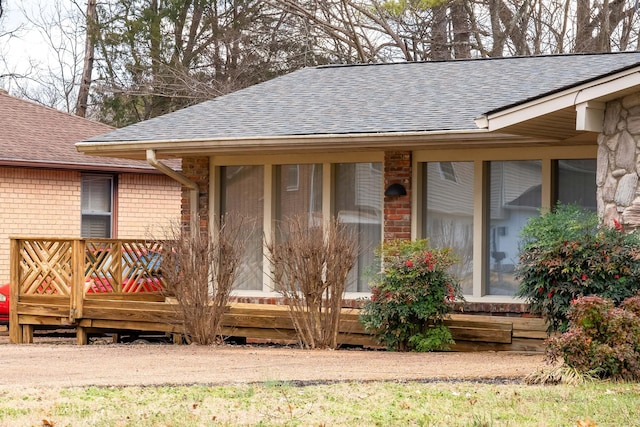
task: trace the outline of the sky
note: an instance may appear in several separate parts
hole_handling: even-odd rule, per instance
[[[22,12],[18,7],[19,0],[4,0],[4,14],[2,20],[1,32],[5,32],[20,28],[15,37],[4,37],[2,40],[1,49],[10,65],[28,64],[27,57],[39,58],[46,58],[48,54],[48,50],[43,37],[38,31],[30,27],[30,25]],[[26,1],[21,3],[28,6],[30,2]],[[33,6],[38,2],[31,2]]]
[[[52,42],[48,41],[44,33],[26,19],[23,9],[31,16],[40,19],[44,16],[47,20],[55,15],[55,6],[72,7],[71,0],[2,0],[4,13],[0,25],[0,34],[16,30],[14,36],[3,35],[0,39],[0,76],[11,73],[22,75],[27,78],[21,80],[21,84],[30,87],[37,87],[35,80],[42,80],[44,76],[59,76],[64,74],[60,71],[60,60],[51,46],[52,43],[64,46],[67,52],[72,48],[71,43],[83,48],[84,40],[75,40],[71,42],[63,37],[60,25],[47,25],[51,34]],[[0,87],[18,96],[16,83],[6,78],[0,78]],[[63,53],[63,60],[69,62],[69,53]]]

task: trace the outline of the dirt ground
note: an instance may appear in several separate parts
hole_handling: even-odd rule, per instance
[[[107,339],[98,339],[85,346],[76,346],[74,338],[37,336],[32,344],[9,344],[8,331],[0,325],[0,388],[28,388],[90,386],[162,385],[195,384],[217,385],[272,381],[286,381],[307,383],[343,381],[371,381],[375,380],[398,381],[480,380],[485,381],[518,380],[544,366],[543,356],[539,354],[499,352],[461,353],[401,353],[356,349],[346,349],[330,351],[308,350],[279,346],[247,345],[202,346],[161,344],[140,340],[127,344],[113,344]]]

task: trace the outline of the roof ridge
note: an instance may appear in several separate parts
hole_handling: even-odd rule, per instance
[[[330,64],[319,65],[314,67],[308,67],[305,69],[339,68],[358,67],[381,66],[408,65],[432,63],[456,63],[454,62],[491,61],[544,58],[563,57],[600,56],[620,55],[631,54],[640,54],[640,51],[617,51],[615,52],[580,52],[564,53],[548,54],[526,55],[511,56],[489,57],[457,58],[445,60],[432,60],[410,61],[385,62],[373,63]]]

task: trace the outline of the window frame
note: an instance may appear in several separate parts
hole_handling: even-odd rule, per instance
[[[116,238],[116,206],[117,184],[117,175],[110,174],[90,173],[81,173],[80,182],[80,233],[83,238],[88,238],[92,236],[85,236],[82,232],[86,217],[109,217],[109,236],[103,236],[103,238]],[[98,178],[108,180],[110,183],[109,201],[110,211],[96,211],[90,210],[86,211],[83,207],[83,200],[85,196],[84,185],[85,187],[85,179],[89,179],[91,178]]]
[[[264,177],[263,232],[265,236],[272,236],[275,231],[277,219],[277,192],[275,188],[277,184],[277,166],[297,164],[322,164],[322,212],[323,218],[328,218],[334,214],[334,202],[335,164],[342,163],[384,163],[384,152],[380,151],[357,153],[341,153],[337,154],[321,153],[297,155],[293,154],[252,156],[216,156],[210,157],[210,175],[209,190],[211,195],[210,202],[210,223],[214,225],[221,214],[221,206],[220,171],[223,166],[241,166],[260,165],[264,166]],[[256,290],[235,290],[233,294],[239,296],[275,296],[280,295],[274,291],[271,273],[271,266],[265,249],[263,253],[262,291]],[[344,298],[351,299],[360,298],[368,293],[362,292],[347,292]],[[384,199],[381,195],[381,201],[380,212],[384,210]],[[383,237],[384,221],[381,221],[381,237]]]
[[[581,145],[575,146],[548,147],[540,146],[489,148],[419,150],[413,151],[413,159],[412,226],[412,240],[424,237],[422,233],[424,216],[422,209],[423,202],[422,197],[423,191],[422,172],[423,164],[430,162],[474,162],[474,177],[473,260],[473,293],[465,296],[468,301],[489,302],[524,302],[523,300],[513,296],[488,295],[488,288],[488,230],[489,213],[488,186],[489,162],[498,161],[541,160],[542,190],[541,210],[547,210],[554,206],[555,185],[554,164],[555,160],[592,159],[597,158],[597,145]]]

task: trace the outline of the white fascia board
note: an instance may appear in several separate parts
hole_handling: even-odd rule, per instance
[[[478,118],[475,122],[480,128],[484,127],[490,131],[495,131],[573,106],[585,105],[577,109],[577,114],[593,114],[588,109],[597,106],[592,101],[605,102],[618,97],[636,87],[640,90],[640,66],[634,68],[556,93]],[[591,119],[582,117],[578,119],[578,123],[593,122],[593,116]],[[576,130],[589,130],[581,129]]]
[[[468,142],[472,143],[486,141],[487,139],[516,141],[520,138],[512,135],[491,134],[485,129],[460,130],[348,134],[303,135],[267,136],[212,139],[140,141],[103,142],[97,141],[76,143],[76,149],[80,152],[91,155],[98,156],[145,159],[147,150],[153,150],[159,158],[183,157],[185,155],[223,154],[231,152],[237,153],[268,152],[278,153],[287,150],[304,152],[333,150],[342,151],[417,146],[425,143]]]

